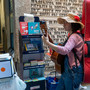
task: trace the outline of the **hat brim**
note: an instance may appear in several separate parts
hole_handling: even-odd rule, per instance
[[[84,24],[79,21],[72,20],[69,16],[65,17],[59,17],[57,20],[58,23],[60,24],[64,24],[65,21],[69,23],[77,23],[81,25],[81,29],[85,28],[84,27]]]
[[[71,23],[75,22],[75,21],[71,19],[71,18],[67,16],[68,17],[59,17],[57,20],[59,24],[64,24],[65,21],[69,22],[67,23]]]

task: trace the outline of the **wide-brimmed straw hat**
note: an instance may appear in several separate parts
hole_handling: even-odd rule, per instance
[[[70,13],[65,17],[59,17],[57,20],[58,23],[60,24],[64,24],[65,20],[66,21],[69,23],[77,23],[81,25],[81,29],[85,28],[84,27],[84,25],[81,21],[80,23],[80,17],[76,14]]]

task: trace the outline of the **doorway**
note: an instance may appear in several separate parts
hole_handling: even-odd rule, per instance
[[[3,51],[3,29],[5,26],[5,22],[4,9],[4,0],[0,0],[0,51]]]
[[[0,12],[1,10],[0,15],[0,52],[5,52],[5,53],[10,51],[12,48],[14,51],[14,37],[13,39],[14,35],[13,37],[14,33],[13,35],[14,31],[14,4],[13,0],[0,0]]]

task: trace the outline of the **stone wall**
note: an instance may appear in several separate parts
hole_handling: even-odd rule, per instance
[[[22,65],[20,62],[21,58],[20,49],[20,43],[19,34],[20,36],[19,32],[20,28],[19,23],[19,17],[24,15],[24,13],[29,13],[33,14],[37,16],[40,16],[38,17],[42,20],[43,19],[47,21],[48,23],[48,28],[49,26],[48,33],[49,33],[51,37],[55,44],[56,43],[63,43],[66,38],[67,34],[67,32],[65,32],[63,27],[61,26],[63,25],[58,24],[57,21],[57,17],[60,16],[66,16],[68,12],[70,12],[82,14],[82,6],[83,0],[14,0],[15,14],[15,31],[14,36],[15,56],[15,61],[19,63],[21,64],[18,64],[17,67],[17,71],[19,75],[22,79]],[[46,68],[48,71],[48,67],[50,70],[50,72],[52,68],[52,71],[54,67],[52,66],[52,62],[50,61],[46,61],[46,62],[50,62],[45,64],[47,64]],[[49,50],[47,46],[44,46],[44,48],[46,51],[46,53],[48,49]],[[47,58],[45,59],[47,60]],[[51,68],[50,67],[51,64]]]
[[[42,20],[46,20],[48,28],[48,32],[50,36],[54,42],[54,43],[58,44],[56,43],[63,43],[67,37],[68,32],[64,31],[64,30],[63,26],[57,23],[57,17],[61,16],[60,17],[66,16],[69,12],[80,14],[82,14],[82,6],[83,0],[31,0],[31,13],[37,16],[40,16],[38,17]],[[51,60],[51,58],[45,53],[48,52],[49,52],[49,50],[47,46],[45,45],[44,44],[45,56],[44,58],[45,62],[45,76],[49,75],[48,74],[48,72],[50,72],[54,70],[55,69],[54,64]]]
[[[23,14],[25,13],[29,13],[33,14],[37,16],[39,16],[40,19],[42,19],[46,20],[49,24],[48,26],[49,26],[48,32],[53,40],[55,44],[56,43],[63,43],[66,38],[67,34],[67,32],[65,32],[63,27],[56,22],[58,21],[56,21],[58,16],[66,16],[68,12],[79,13],[77,14],[82,14],[82,6],[83,0],[14,0],[15,6],[15,27],[16,25],[15,32],[15,54],[16,60],[20,61],[18,60],[20,59],[19,50],[19,36],[18,38],[19,34],[19,16],[25,15]],[[45,49],[47,50],[47,48],[45,45]]]
[[[67,36],[67,33],[69,32],[65,32],[63,27],[61,26],[63,25],[58,24],[57,21],[57,17],[61,16],[60,17],[68,15],[66,14],[70,12],[80,14],[82,14],[82,6],[83,0],[31,0],[31,13],[35,15],[39,16],[40,19],[45,20],[48,22],[49,30],[48,28],[48,33],[49,33],[51,37],[55,44],[56,43],[63,43],[65,40]],[[48,50],[47,46],[43,47],[46,49],[44,50]]]
[[[20,53],[19,40],[19,32],[20,28],[19,21],[19,17],[24,15],[24,13],[30,13],[30,11],[31,5],[30,0],[14,0],[14,5],[15,3],[14,7],[15,5],[15,32],[14,39],[15,43],[14,41],[15,45],[14,44],[15,48],[15,61],[21,62],[20,61]]]

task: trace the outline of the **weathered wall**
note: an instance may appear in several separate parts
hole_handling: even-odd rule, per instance
[[[16,29],[15,34],[15,54],[16,60],[20,61],[18,60],[20,60],[19,47],[19,36],[18,38],[19,34],[19,16],[25,15],[23,14],[26,13],[31,13],[35,15],[37,15],[41,18],[39,19],[44,19],[48,21],[49,21],[49,27],[50,27],[49,31],[48,31],[51,37],[54,41],[56,43],[62,42],[66,39],[63,38],[66,38],[67,32],[63,31],[64,30],[62,26],[57,23],[57,21],[56,21],[58,16],[67,16],[65,15],[69,12],[77,13],[81,14],[82,12],[82,6],[83,0],[14,0],[15,6],[15,24],[16,28],[14,29]],[[45,48],[46,49],[47,49],[46,45]]]
[[[31,0],[31,13],[35,15],[38,15],[40,19],[44,19],[44,20],[48,21],[49,25],[48,25],[50,29],[48,29],[48,31],[50,35],[54,42],[55,43],[63,43],[65,40],[67,36],[67,32],[65,32],[63,27],[61,26],[63,25],[58,24],[57,21],[57,17],[61,16],[59,17],[65,16],[70,12],[75,13],[82,14],[82,6],[83,0]],[[44,47],[47,52],[48,48],[48,47],[46,46]]]
[[[19,29],[20,31],[19,22],[19,17],[24,15],[24,13],[30,13],[30,7],[31,9],[30,5],[31,6],[30,0],[14,0],[15,8],[15,36],[14,34],[15,42],[15,46],[14,44],[15,48],[15,61],[18,61],[19,63],[20,59],[20,55],[19,50],[20,52],[19,45]]]

